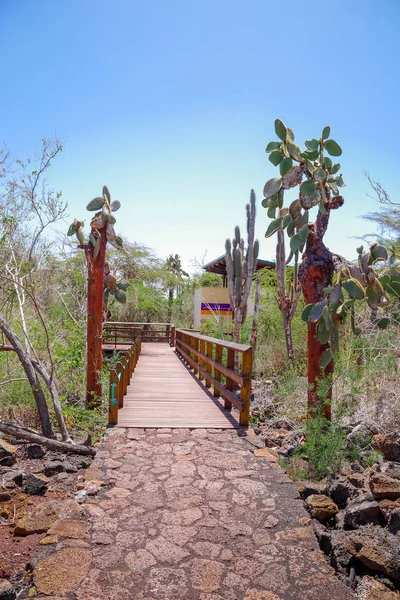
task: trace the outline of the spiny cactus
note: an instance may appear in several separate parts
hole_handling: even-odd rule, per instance
[[[246,205],[248,242],[246,250],[244,241],[240,234],[240,228],[236,226],[234,240],[227,239],[225,244],[226,254],[226,264],[228,284],[231,305],[234,312],[234,341],[240,343],[240,328],[245,318],[248,300],[259,251],[259,241],[254,239],[255,233],[255,219],[256,215],[255,200],[256,200],[254,190],[251,190],[250,203]]]
[[[325,288],[325,298],[317,303],[308,304],[303,311],[302,316],[304,321],[316,324],[316,337],[321,344],[329,343],[329,347],[325,350],[321,360],[321,366],[325,367],[333,360],[339,349],[339,327],[346,319],[350,315],[353,333],[358,336],[363,332],[355,323],[355,307],[358,301],[366,301],[373,312],[376,325],[380,329],[386,329],[391,322],[400,326],[400,315],[396,310],[400,296],[400,260],[396,255],[393,247],[390,258],[385,247],[378,244],[374,244],[365,252],[363,246],[357,248],[358,256],[358,266],[346,263],[339,267],[334,285]],[[379,261],[388,261],[388,268],[382,272],[375,271],[372,267]]]

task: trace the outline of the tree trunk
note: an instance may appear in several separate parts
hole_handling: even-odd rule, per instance
[[[332,284],[332,279],[334,271],[333,254],[327,249],[322,240],[328,224],[329,216],[319,213],[315,224],[311,227],[303,260],[299,270],[299,278],[306,304],[316,303],[324,299],[324,289]],[[321,368],[321,361],[324,351],[329,348],[329,344],[320,344],[316,338],[316,324],[309,322],[308,327],[308,415],[312,416],[316,410],[321,408],[323,402],[324,416],[329,420],[331,416],[331,409],[332,389],[330,385],[322,398],[318,394],[318,381],[331,378],[334,366],[332,361],[325,370]]]
[[[20,341],[18,337],[1,312],[0,313],[0,328],[14,349],[25,371],[33,393],[41,425],[42,432],[45,437],[53,437],[54,435],[52,429],[49,412],[44,393],[42,389],[36,372],[29,356]]]
[[[54,410],[59,427],[63,442],[71,443],[72,441],[67,430],[64,418],[62,412],[61,403],[56,385],[55,385],[53,380],[50,376],[45,368],[42,364],[35,361],[31,361],[35,369],[43,379],[52,397]]]
[[[168,307],[167,322],[170,323],[171,323],[172,319],[172,311],[173,303],[174,289],[170,287],[168,290]]]
[[[52,439],[45,438],[37,434],[13,425],[5,424],[0,423],[0,432],[16,437],[18,439],[22,439],[33,443],[37,443],[53,450],[60,451],[64,453],[70,453],[88,455],[93,457],[96,453],[96,449],[82,445],[73,444],[62,442]]]
[[[99,230],[100,238],[100,249],[96,259],[94,261],[93,254],[94,249],[91,243],[84,246],[88,269],[87,334],[87,357],[86,400],[87,408],[92,409],[97,407],[101,404],[102,390],[101,381],[102,359],[102,333],[103,311],[104,285],[104,272],[106,245],[107,244],[105,227]]]

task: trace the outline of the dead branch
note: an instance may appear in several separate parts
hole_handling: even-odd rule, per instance
[[[28,432],[18,426],[0,423],[0,432],[4,433],[17,438],[25,440],[29,442],[36,443],[56,451],[67,453],[79,454],[92,456],[96,456],[96,450],[93,448],[76,444],[70,444],[65,442],[61,442],[53,439],[46,438],[38,434]]]

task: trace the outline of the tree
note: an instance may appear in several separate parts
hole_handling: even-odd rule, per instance
[[[233,310],[234,326],[234,341],[240,344],[240,331],[246,317],[247,305],[257,261],[259,250],[259,241],[254,239],[255,233],[255,222],[256,214],[254,190],[251,190],[250,203],[246,205],[248,239],[246,248],[238,226],[235,229],[235,236],[231,242],[228,238],[225,245],[226,253],[226,265],[230,302]]]
[[[365,174],[375,194],[375,198],[381,205],[380,211],[367,214],[363,218],[373,222],[380,227],[380,233],[379,237],[384,240],[387,239],[393,242],[394,244],[399,245],[400,241],[400,203],[393,202],[389,195],[380,182],[372,179],[369,173]]]
[[[164,268],[166,272],[166,285],[168,293],[168,311],[167,322],[171,323],[172,317],[172,312],[174,300],[174,293],[176,294],[176,298],[179,298],[180,293],[184,277],[188,278],[189,274],[182,269],[181,260],[178,254],[174,255],[170,254],[165,261]]]
[[[278,247],[281,247],[279,263],[283,264],[282,243],[283,233],[285,229],[290,239],[290,248],[296,263],[300,255],[304,251],[298,272],[298,276],[306,304],[316,304],[324,299],[325,289],[331,286],[336,262],[340,262],[326,247],[323,240],[328,226],[331,211],[339,208],[345,203],[338,190],[345,185],[341,175],[336,175],[340,169],[340,163],[334,164],[327,154],[333,157],[341,156],[342,150],[336,141],[330,138],[330,126],[324,127],[320,138],[306,141],[304,150],[295,144],[293,131],[280,120],[275,119],[275,131],[280,141],[271,141],[266,148],[271,163],[280,168],[280,176],[270,180],[265,184],[263,206],[268,207],[269,216],[274,217],[267,230],[267,237],[278,232]],[[325,398],[321,399],[318,392],[318,381],[330,377],[333,371],[333,360],[322,366],[321,362],[324,353],[329,347],[324,323],[317,329],[316,321],[308,321],[308,404],[310,413],[320,407],[323,400],[325,417],[330,418],[331,387],[327,393]],[[285,191],[299,186],[299,196],[287,207],[283,207]],[[318,212],[314,222],[309,223],[309,210],[318,206]]]
[[[62,146],[58,139],[50,140],[43,139],[41,154],[37,160],[14,161],[14,172],[9,164],[7,169],[4,161],[8,154],[4,149],[2,156],[2,174],[4,181],[1,190],[2,215],[0,225],[0,276],[3,282],[3,292],[8,293],[9,319],[4,312],[0,313],[0,329],[11,345],[19,359],[29,381],[36,404],[43,434],[48,437],[53,435],[49,412],[42,386],[44,382],[52,399],[55,413],[63,440],[70,441],[62,413],[60,400],[55,380],[54,365],[48,332],[36,294],[35,276],[46,248],[46,241],[43,236],[46,229],[51,225],[62,219],[65,214],[66,205],[62,198],[61,192],[56,192],[48,188],[44,175],[54,159],[62,150]],[[48,368],[40,357],[33,344],[25,314],[27,300],[31,304],[45,334]],[[22,342],[12,324],[14,298],[18,307],[19,323],[23,336]]]

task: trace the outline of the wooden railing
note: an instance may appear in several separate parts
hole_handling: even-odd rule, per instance
[[[118,424],[118,409],[123,407],[124,400],[130,380],[137,364],[141,350],[141,341],[139,337],[129,347],[126,351],[124,351],[115,368],[110,370],[109,401],[108,424]]]
[[[251,384],[253,357],[253,350],[251,346],[244,345],[205,336],[190,330],[176,329],[176,353],[192,368],[194,373],[206,388],[213,388],[214,397],[223,397],[225,408],[229,410],[234,406],[240,411],[239,424],[245,426],[249,424],[250,408]],[[235,353],[239,359],[239,371],[235,370]]]
[[[147,323],[125,322],[106,322],[103,327],[103,339],[104,343],[121,344],[132,342],[136,338],[141,337],[142,342],[166,342],[173,346],[175,345],[175,328],[173,324],[169,323]]]

